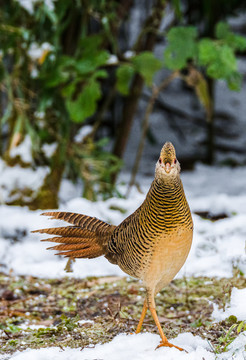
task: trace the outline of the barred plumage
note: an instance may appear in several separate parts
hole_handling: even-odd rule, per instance
[[[57,236],[43,240],[61,243],[49,249],[59,250],[58,254],[72,258],[91,258],[103,255],[111,262],[120,266],[120,268],[128,274],[142,280],[147,292],[142,314],[136,332],[140,331],[147,309],[150,309],[161,336],[163,346],[175,346],[168,342],[162,330],[156,314],[154,296],[159,290],[170,282],[183,265],[188,255],[192,241],[193,225],[190,210],[184,192],[182,183],[179,175],[180,166],[176,158],[175,149],[171,143],[166,143],[161,150],[160,157],[156,165],[155,178],[143,203],[136,211],[117,226],[110,225],[96,218],[84,215],[65,212],[49,212],[42,214],[55,219],[60,219],[68,222],[74,226],[37,230],[39,232]]]

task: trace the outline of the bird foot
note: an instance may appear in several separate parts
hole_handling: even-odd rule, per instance
[[[173,347],[178,349],[178,350],[187,352],[186,350],[182,348],[170,343],[167,341],[165,342],[161,341],[160,344],[155,348],[157,349],[163,346],[168,347]]]

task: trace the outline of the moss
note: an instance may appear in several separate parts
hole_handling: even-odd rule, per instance
[[[9,151],[6,151],[3,156],[3,160],[5,161],[8,166],[13,167],[17,165],[21,166],[23,168],[27,168],[31,167],[31,164],[23,161],[20,155],[14,156],[16,157],[12,157],[9,155]]]
[[[44,180],[43,184],[39,190],[36,196],[28,205],[31,210],[42,209],[54,209],[58,208],[58,194],[63,173],[64,169],[64,162],[60,153],[62,151],[59,145],[56,151],[52,158],[51,163],[51,167],[50,165],[51,170]]]
[[[41,279],[33,277],[15,276],[0,274],[0,280],[3,290],[2,294],[3,299],[0,303],[1,313],[1,328],[5,333],[0,339],[0,353],[12,353],[17,350],[54,346],[84,347],[94,344],[109,342],[116,335],[123,332],[128,333],[134,332],[140,316],[145,295],[145,291],[140,283],[134,279],[114,277],[104,277],[100,278],[92,277],[78,280],[73,278],[53,279]],[[237,328],[239,324],[235,317],[219,323],[213,323],[211,316],[213,309],[210,301],[216,302],[221,309],[229,300],[232,287],[242,288],[246,286],[246,279],[237,272],[232,278],[219,279],[202,277],[177,279],[159,293],[156,297],[157,312],[167,337],[176,337],[179,333],[187,331],[207,339],[217,352],[227,350],[228,338],[225,334],[233,325],[237,325],[230,332],[230,339],[234,339],[237,335]],[[142,330],[157,333],[157,330],[149,313],[148,312]],[[28,329],[24,330],[20,327],[25,323],[47,326],[36,330]],[[84,324],[78,321],[84,319]]]

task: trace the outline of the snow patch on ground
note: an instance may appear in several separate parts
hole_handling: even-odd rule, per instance
[[[246,320],[246,289],[241,289],[233,288],[232,291],[231,295],[230,304],[226,306],[225,312],[221,309],[219,309],[217,304],[214,304],[214,310],[212,314],[212,317],[218,322],[224,320],[230,316],[232,315],[236,316],[239,321],[244,320]]]
[[[24,139],[19,145],[12,148],[9,153],[10,157],[15,158],[16,156],[20,156],[21,160],[26,163],[32,163],[33,160],[32,155],[32,144],[30,136],[26,135]]]
[[[228,352],[217,355],[212,352],[209,344],[198,336],[194,336],[190,333],[185,333],[178,335],[175,339],[171,339],[172,343],[184,348],[187,352],[182,352],[174,348],[161,348],[154,350],[159,343],[160,339],[158,335],[147,333],[129,335],[121,334],[115,337],[111,342],[104,344],[97,344],[94,348],[76,349],[66,348],[63,350],[57,347],[45,348],[37,350],[27,350],[13,354],[9,359],[18,360],[68,360],[79,360],[83,359],[90,360],[100,359],[115,360],[124,360],[130,358],[137,360],[147,360],[151,359],[160,360],[166,359],[171,360],[196,360],[200,359],[213,360],[244,360],[243,354],[246,337],[246,332],[240,334],[236,340],[230,346]]]
[[[157,360],[167,358],[170,360],[180,360],[182,359],[193,360],[206,357],[206,360],[214,359],[213,355],[208,350],[208,346],[205,341],[188,333],[180,335],[172,341],[177,345],[184,346],[190,353],[181,352],[174,348],[161,348],[155,351],[155,348],[159,345],[160,339],[158,335],[144,333],[142,334],[137,334],[129,335],[121,334],[117,336],[109,343],[101,345],[96,345],[95,348],[87,348],[80,351],[80,349],[66,349],[62,352],[60,348],[54,348],[35,350],[28,350],[14,354],[10,359],[21,360],[27,360],[32,359],[39,360],[43,359],[64,360],[68,358],[71,360],[84,359],[88,360],[99,359],[116,360],[114,359],[123,360],[130,358],[137,360],[153,359]]]
[[[49,172],[50,171],[49,167],[39,167],[36,169],[27,168],[23,168],[18,165],[12,167],[8,167],[4,161],[0,158],[0,199],[2,203],[12,201],[18,198],[19,196],[17,189],[23,190],[24,189],[30,189],[33,191],[37,191],[43,183],[44,179]],[[22,213],[22,208],[19,208],[19,215],[23,214]],[[2,222],[0,219],[0,227],[2,226]],[[13,211],[16,213],[16,210]],[[25,219],[22,220],[25,222]]]

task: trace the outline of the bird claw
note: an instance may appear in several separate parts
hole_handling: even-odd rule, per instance
[[[173,347],[176,348],[181,351],[186,351],[184,352],[188,353],[186,350],[182,348],[168,342],[169,341],[165,342],[161,341],[160,344],[155,348],[157,349],[164,346],[167,347],[171,347],[169,348]]]

